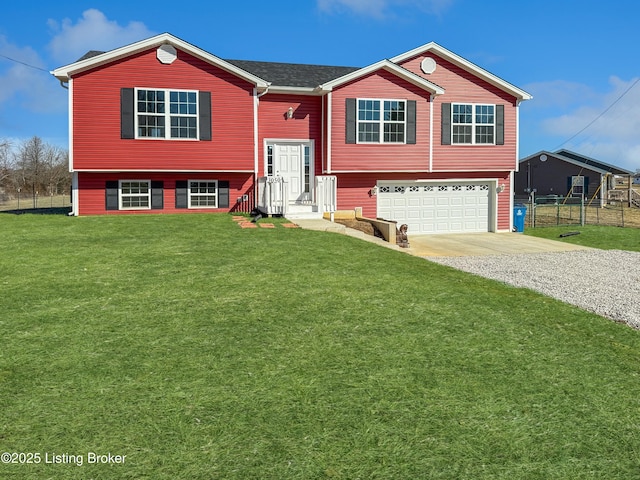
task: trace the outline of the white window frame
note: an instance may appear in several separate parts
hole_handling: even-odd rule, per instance
[[[451,145],[496,145],[496,113],[497,109],[495,104],[473,103],[467,103],[457,102],[451,104]],[[454,121],[455,116],[454,111],[454,106],[471,106],[471,123]],[[483,114],[476,111],[478,107],[493,107],[493,123],[477,122],[477,116]],[[471,142],[460,142],[456,141],[456,135],[454,132],[455,127],[471,127]],[[492,127],[492,142],[479,142],[478,139],[477,127]]]
[[[118,191],[119,210],[151,210],[151,180],[145,180],[133,179],[131,180],[119,180]],[[140,184],[147,183],[147,190],[146,194],[140,193],[123,193],[123,183],[135,183]],[[124,206],[124,198],[146,198],[147,206]]]
[[[187,186],[188,208],[191,209],[218,208],[219,202],[219,187],[218,180],[210,179],[193,179],[187,181]],[[212,196],[209,192],[201,193],[192,193],[192,183],[204,184],[208,184],[212,183],[215,184],[215,192],[212,194],[215,198],[215,205],[192,205],[192,197],[207,197]]]
[[[356,140],[358,144],[375,144],[398,145],[406,144],[407,136],[407,109],[408,101],[404,99],[378,98],[356,98]],[[394,120],[385,120],[385,102],[397,102],[404,105],[404,118],[402,121]],[[379,102],[379,117],[377,120],[373,119],[360,119],[360,101]],[[365,124],[378,124],[378,141],[370,141],[360,140],[360,125]],[[402,130],[403,141],[384,141],[385,131],[384,129],[385,125],[402,125]]]
[[[581,175],[572,175],[571,178],[571,196],[583,196],[585,192],[584,193],[585,180],[585,176]]]
[[[135,128],[135,138],[147,140],[167,140],[190,141],[199,141],[199,91],[195,90],[173,89],[167,89],[148,87],[135,87],[134,92],[135,106],[134,110]],[[138,96],[140,91],[145,91],[164,92],[164,113],[148,112],[138,112],[139,104]],[[195,113],[171,113],[171,102],[170,97],[173,92],[180,94],[181,93],[195,93]],[[164,117],[164,136],[160,137],[154,136],[146,136],[140,135],[139,116]],[[175,137],[171,136],[172,127],[171,122],[171,118],[191,118],[195,119],[195,137]]]

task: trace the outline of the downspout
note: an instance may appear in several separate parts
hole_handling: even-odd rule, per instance
[[[428,169],[431,174],[433,167],[433,114],[435,94],[431,94],[429,102],[430,104],[430,111],[429,130],[430,134],[429,143],[429,165]]]
[[[259,160],[259,149],[258,140],[259,142],[258,129],[259,125],[258,118],[259,98],[269,92],[269,84],[264,91],[259,94],[256,86],[253,90],[254,102],[254,172],[254,185],[253,190],[254,202],[253,208],[257,208],[258,194],[258,182]]]
[[[326,170],[328,175],[332,174],[331,173],[331,160],[332,138],[332,134],[331,136],[332,128],[332,124],[331,120],[332,116],[332,92],[327,93],[327,133],[326,146],[327,150],[326,157]]]
[[[515,163],[515,168],[511,171],[509,183],[510,183],[509,194],[509,231],[513,231],[514,221],[513,213],[514,207],[514,178],[515,172],[519,171],[519,164],[518,160],[519,152],[519,107],[522,99],[517,99],[515,104],[516,112],[516,140]]]

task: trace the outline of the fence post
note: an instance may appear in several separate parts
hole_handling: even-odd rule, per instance
[[[581,219],[581,226],[584,226],[585,224],[585,219],[586,211],[585,213],[584,195],[581,195],[580,213]]]

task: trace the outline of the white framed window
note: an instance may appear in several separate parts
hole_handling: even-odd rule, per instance
[[[571,196],[581,196],[585,193],[584,191],[585,181],[585,177],[580,175],[571,177]]]
[[[151,209],[151,182],[148,180],[119,180],[119,200],[120,204],[119,206],[121,210],[128,210]]]
[[[218,180],[189,180],[188,185],[188,208],[217,208],[218,204]]]
[[[198,91],[182,90],[171,90],[135,88],[136,106],[136,138],[169,139],[198,139]]]
[[[484,144],[491,145],[495,144],[495,105],[473,104],[458,104],[454,103],[452,106],[452,127],[451,144]]]
[[[406,121],[406,100],[376,99],[357,99],[357,123],[358,143],[405,143]]]

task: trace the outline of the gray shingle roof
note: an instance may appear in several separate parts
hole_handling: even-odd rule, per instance
[[[225,60],[228,62],[277,86],[298,87],[307,87],[312,88],[324,83],[360,69],[357,67],[320,66],[316,65],[300,64],[269,62],[250,61],[238,60]]]
[[[272,62],[267,62],[240,60],[224,60],[227,62],[271,83],[276,86],[291,87],[304,87],[313,88],[324,83],[355,71],[360,67],[350,67],[328,66]],[[90,50],[77,61],[85,60],[96,56],[106,52]]]

